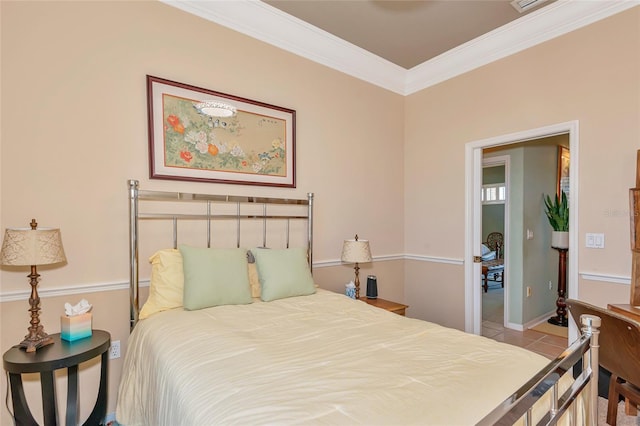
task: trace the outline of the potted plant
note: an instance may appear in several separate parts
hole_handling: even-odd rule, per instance
[[[551,199],[549,195],[545,195],[544,199],[545,207],[545,212],[551,226],[553,228],[551,246],[555,248],[567,249],[569,245],[569,209],[567,197],[563,190],[561,192],[561,196],[555,195],[554,199]]]

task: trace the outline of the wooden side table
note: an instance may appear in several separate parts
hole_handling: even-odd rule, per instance
[[[367,298],[362,296],[359,300],[363,301],[370,305],[404,316],[406,308],[408,308],[408,305],[406,305],[378,298],[374,299]]]
[[[58,419],[54,370],[64,368],[68,370],[67,386],[66,425],[77,425],[79,409],[78,402],[78,364],[101,355],[101,371],[99,389],[96,403],[90,415],[84,425],[95,425],[102,424],[106,416],[107,404],[108,353],[110,343],[110,333],[100,330],[92,330],[92,336],[72,342],[61,340],[59,333],[50,335],[55,343],[40,348],[35,352],[29,353],[19,348],[13,347],[3,354],[3,365],[9,376],[15,421],[19,425],[37,425],[27,404],[22,381],[22,374],[29,373],[40,373],[44,423],[45,426],[51,426],[58,425]]]

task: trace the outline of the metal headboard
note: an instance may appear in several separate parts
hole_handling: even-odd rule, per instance
[[[139,224],[140,220],[169,220],[173,222],[173,248],[177,248],[177,224],[179,220],[206,221],[207,229],[207,247],[211,247],[211,224],[213,220],[235,220],[237,224],[236,230],[237,240],[236,245],[240,248],[241,238],[241,221],[249,219],[262,219],[262,245],[266,247],[267,231],[267,221],[276,220],[286,220],[286,246],[289,247],[289,225],[291,220],[307,220],[307,249],[309,265],[312,269],[313,256],[313,193],[307,193],[307,199],[292,199],[202,194],[176,192],[148,191],[139,189],[139,180],[128,180],[129,191],[130,281],[130,326],[132,330],[137,322],[140,308],[139,301]],[[160,212],[156,213],[139,213],[139,202],[152,201],[202,203],[206,205],[206,212],[201,214]],[[267,214],[267,208],[271,205],[290,205],[307,206],[306,214],[271,213]],[[211,208],[213,204],[235,205],[236,214],[220,213],[213,213]],[[262,214],[243,214],[241,206],[246,204],[262,205]]]

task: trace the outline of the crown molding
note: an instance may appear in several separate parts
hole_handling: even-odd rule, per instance
[[[466,43],[408,70],[392,63],[333,35],[258,0],[211,1],[203,0],[159,0],[166,4],[226,27],[367,82],[402,95],[409,95],[459,75],[636,6],[640,4],[640,0],[559,0]]]
[[[404,95],[411,94],[490,63],[514,54],[613,15],[639,5],[639,0],[559,0],[442,54],[413,68],[407,72]]]
[[[406,69],[401,67],[297,18],[283,12],[265,3],[255,0],[214,1],[182,0],[159,0],[164,3],[249,36],[351,76],[397,93],[403,94],[405,83]]]

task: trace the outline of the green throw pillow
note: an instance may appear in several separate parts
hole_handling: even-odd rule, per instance
[[[292,248],[288,249],[260,249],[252,250],[255,259],[261,286],[261,298],[264,302],[283,298],[296,296],[309,295],[316,292],[315,286],[307,259],[307,253],[305,249],[301,248]]]
[[[184,292],[183,305],[186,310],[195,310],[213,306],[251,303],[252,299],[248,276],[246,251],[242,249],[216,249],[189,247],[185,245],[178,247],[183,259],[184,281]]]

